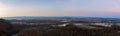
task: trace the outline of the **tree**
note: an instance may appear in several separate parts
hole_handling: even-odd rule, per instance
[[[9,21],[2,19],[0,19],[0,31],[1,33],[0,34],[3,35],[11,36],[10,31],[12,29],[12,25]]]
[[[21,31],[18,33],[18,36],[42,36],[42,34],[40,30],[36,29],[29,29]]]

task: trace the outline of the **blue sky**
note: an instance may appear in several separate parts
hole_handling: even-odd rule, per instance
[[[120,0],[0,0],[0,7],[1,5],[0,12],[3,14],[0,16],[89,16],[104,17],[119,17],[120,13]]]

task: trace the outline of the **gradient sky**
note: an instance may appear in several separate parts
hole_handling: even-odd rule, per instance
[[[16,16],[88,16],[103,17],[120,17],[120,0],[0,0],[0,17],[5,17],[9,16],[7,17]]]

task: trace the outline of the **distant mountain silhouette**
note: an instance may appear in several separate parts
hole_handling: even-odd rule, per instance
[[[47,19],[51,18],[64,19],[74,19],[78,18],[83,19],[102,19],[115,20],[120,20],[119,18],[110,18],[98,17],[87,17],[77,16],[79,17],[75,16],[20,16],[18,17],[4,17],[4,19],[37,19],[35,18],[44,19],[42,18]]]

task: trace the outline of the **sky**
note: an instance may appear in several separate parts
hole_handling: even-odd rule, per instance
[[[86,16],[101,17],[114,17],[118,18],[119,17],[120,19],[120,0],[0,0],[0,17],[5,17],[20,16]]]

